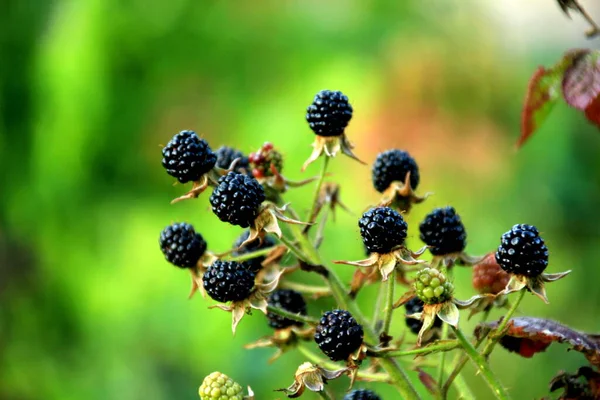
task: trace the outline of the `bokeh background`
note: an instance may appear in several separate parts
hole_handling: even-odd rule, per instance
[[[572,268],[571,277],[549,287],[550,306],[528,296],[520,313],[553,318],[585,331],[599,331],[600,189],[600,134],[577,112],[559,104],[535,137],[519,153],[513,148],[519,132],[520,108],[529,76],[537,65],[551,65],[570,47],[598,47],[600,42],[583,39],[585,24],[579,16],[567,20],[552,0],[465,0],[279,1],[245,2],[231,1],[3,0],[0,11],[0,399],[194,399],[204,376],[217,369],[254,388],[258,399],[282,398],[274,389],[288,386],[302,357],[289,353],[273,364],[266,363],[273,350],[243,350],[243,345],[271,332],[259,312],[243,320],[235,337],[230,336],[230,314],[206,309],[211,302],[198,297],[188,302],[188,274],[166,263],[157,245],[159,231],[172,221],[190,221],[204,235],[213,251],[226,251],[242,230],[220,223],[210,211],[207,196],[171,206],[168,201],[184,191],[160,167],[160,146],[181,129],[197,130],[216,148],[227,143],[249,153],[270,140],[286,155],[285,174],[295,180],[316,174],[318,165],[300,174],[300,163],[308,156],[313,137],[304,120],[304,110],[320,88],[341,90],[349,96],[356,113],[346,133],[357,144],[356,154],[370,164],[378,152],[394,147],[409,150],[421,165],[421,192],[432,191],[435,195],[409,215],[410,247],[419,247],[417,222],[435,206],[454,205],[468,228],[470,253],[480,254],[496,248],[501,234],[517,222],[538,225],[551,251],[550,273]],[[356,215],[342,215],[329,227],[322,253],[325,259],[359,259],[363,252],[356,224],[357,215],[378,198],[370,183],[370,168],[340,156],[332,165],[332,179],[342,184],[342,198]],[[573,371],[585,362],[582,356],[558,345],[532,359],[522,359],[499,348],[491,358],[492,367],[518,400],[546,396],[549,380],[560,370]],[[464,374],[480,399],[491,397],[486,386],[469,365]],[[288,193],[296,210],[307,211],[312,186]],[[470,270],[457,270],[458,297],[471,296]],[[361,306],[368,311],[378,288],[370,287],[360,294]],[[308,306],[314,317],[334,305],[326,300]],[[398,398],[388,387],[372,385],[386,399]],[[592,15],[600,18],[600,5],[582,0]],[[348,382],[345,378],[331,386],[340,398]],[[393,335],[405,333],[401,316],[393,323]],[[346,281],[350,279],[351,267],[336,266]],[[474,324],[462,321],[468,331]]]

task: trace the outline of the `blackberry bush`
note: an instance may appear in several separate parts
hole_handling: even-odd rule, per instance
[[[501,237],[500,243],[485,243],[485,235],[469,234],[490,250],[485,257],[465,255],[467,232],[453,206],[433,209],[417,227],[409,224],[411,207],[425,200],[414,193],[422,178],[417,163],[406,151],[391,149],[377,155],[372,168],[373,195],[381,200],[374,205],[365,205],[356,230],[344,235],[328,224],[336,207],[342,207],[339,185],[327,173],[328,164],[338,151],[356,159],[345,133],[353,112],[347,97],[338,91],[320,91],[306,111],[306,119],[315,136],[314,151],[302,168],[324,156],[320,175],[302,182],[291,182],[282,176],[284,154],[268,141],[248,157],[226,145],[213,153],[207,142],[191,131],[181,131],[163,148],[163,166],[181,182],[194,181],[194,189],[182,198],[197,198],[207,188],[212,187],[209,203],[220,221],[247,229],[234,242],[233,248],[218,254],[207,251],[205,238],[188,223],[173,223],[160,233],[159,246],[168,262],[192,272],[192,292],[203,289],[215,303],[212,308],[231,313],[233,333],[244,316],[263,319],[272,329],[269,335],[245,346],[249,349],[276,347],[272,361],[284,352],[298,350],[309,360],[290,371],[291,386],[280,390],[289,397],[297,397],[307,390],[319,392],[322,398],[352,400],[381,399],[373,390],[359,389],[335,394],[324,384],[347,375],[354,381],[371,381],[375,385],[391,384],[398,392],[397,398],[419,400],[422,384],[439,398],[448,398],[448,390],[456,390],[459,397],[472,397],[464,380],[454,385],[456,379],[461,379],[465,360],[470,360],[497,399],[509,399],[509,392],[494,374],[487,360],[496,347],[518,348],[517,354],[530,357],[546,348],[551,341],[565,342],[584,354],[592,365],[599,368],[600,350],[596,338],[544,319],[513,316],[527,292],[547,301],[545,284],[561,279],[571,271],[547,274],[549,251],[535,226],[518,224]],[[212,373],[203,381],[198,393],[202,399],[254,399],[251,389],[245,396],[240,386],[221,373]],[[344,282],[320,250],[320,244],[332,239],[341,260],[332,263],[356,266],[353,277]],[[311,204],[288,204],[286,196],[290,188],[313,182],[315,186]],[[453,280],[454,265],[472,267],[472,287],[457,289],[464,279]],[[483,313],[483,319],[471,336],[459,322],[463,314]],[[368,257],[359,261],[342,261],[349,248]],[[359,291],[363,286],[378,285],[372,300]],[[506,310],[498,321],[486,321],[495,308]],[[410,249],[417,235],[427,245],[419,250]],[[419,380],[410,380],[407,368],[419,369]],[[226,233],[213,228],[202,233],[209,237]],[[311,311],[335,305],[318,318]],[[474,292],[468,300],[458,299],[455,293]],[[446,352],[463,353],[466,357],[446,357]],[[430,261],[422,257],[427,247],[433,256]],[[239,159],[234,171],[226,171],[234,159]],[[355,242],[344,243],[346,235],[354,235]],[[360,189],[372,186],[356,179]],[[278,222],[285,222],[288,226],[282,230]],[[405,321],[394,325],[394,317]],[[451,375],[448,364],[454,359]],[[312,281],[302,278],[312,273]],[[406,331],[417,334],[416,341]],[[318,298],[325,298],[319,303],[311,305]],[[308,215],[306,223],[299,215]],[[268,253],[268,265],[262,266]],[[395,361],[406,356],[406,362]]]

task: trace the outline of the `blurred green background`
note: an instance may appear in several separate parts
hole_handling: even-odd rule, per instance
[[[268,139],[286,155],[285,175],[297,180],[317,173],[316,164],[303,174],[298,169],[308,155],[313,137],[304,120],[304,110],[319,89],[343,90],[356,110],[347,132],[359,157],[371,163],[378,152],[394,147],[410,150],[421,166],[421,191],[436,193],[409,216],[410,247],[419,248],[417,222],[435,206],[454,205],[468,229],[470,253],[481,254],[497,247],[500,235],[516,222],[538,225],[551,251],[550,273],[573,268],[570,278],[549,286],[550,307],[528,295],[520,311],[524,314],[556,319],[582,330],[599,332],[600,188],[600,134],[575,111],[559,105],[544,126],[520,152],[514,151],[526,83],[537,64],[552,65],[568,47],[599,46],[582,38],[585,25],[577,17],[570,23],[551,0],[493,2],[485,0],[264,1],[258,2],[171,0],[167,2],[135,0],[5,0],[0,3],[0,379],[1,399],[194,399],[203,377],[216,369],[253,388],[259,399],[282,398],[274,389],[288,386],[302,357],[288,353],[272,365],[266,362],[273,350],[243,350],[243,345],[270,333],[262,314],[245,318],[232,339],[229,314],[206,308],[213,303],[198,296],[188,302],[188,274],[166,263],[157,245],[160,230],[172,221],[190,221],[204,235],[213,251],[226,251],[242,230],[220,223],[209,210],[208,196],[171,206],[169,201],[186,190],[161,169],[160,145],[183,128],[202,133],[214,149],[226,143],[251,153]],[[340,214],[337,223],[329,226],[322,253],[325,259],[358,259],[363,253],[356,224],[358,214],[378,198],[370,183],[370,169],[342,156],[332,164],[332,179],[342,184],[342,199],[357,215]],[[531,359],[522,359],[499,348],[491,358],[492,366],[517,399],[540,398],[547,393],[547,382],[561,369],[572,371],[585,362],[582,356],[558,345]],[[307,211],[312,186],[290,192],[288,198],[297,210]],[[464,373],[480,399],[491,397],[486,386],[469,365]],[[458,297],[471,296],[470,270],[457,270]],[[372,286],[360,294],[361,307],[368,310],[378,289]],[[314,317],[333,306],[328,300],[308,305]],[[388,387],[372,385],[386,399],[398,398]],[[331,384],[340,398],[348,382],[345,378]],[[405,333],[401,316],[393,323],[393,335]],[[346,281],[351,277],[351,267],[336,266]],[[589,4],[589,12],[599,16],[600,7]],[[463,319],[462,326],[470,331],[474,322]]]

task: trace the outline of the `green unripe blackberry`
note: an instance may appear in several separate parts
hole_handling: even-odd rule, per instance
[[[238,174],[234,172],[229,172],[228,174],[220,178],[216,187],[210,197],[210,202],[212,206],[212,210],[221,221],[240,226],[244,228],[250,226],[257,217],[260,205],[265,199],[264,188],[254,179],[242,174]]]
[[[203,276],[203,287],[212,299],[220,302],[239,301],[249,298],[253,288],[255,275],[245,264],[233,261],[227,261],[217,260],[207,269]]]
[[[213,372],[204,379],[199,389],[199,395],[201,400],[243,400],[243,390],[241,386],[226,375],[219,372]]]
[[[422,312],[424,308],[424,304],[422,300],[417,297],[414,297],[404,305],[406,314],[406,316],[416,314]],[[417,335],[420,331],[422,327],[423,323],[421,320],[413,318],[405,318],[406,325],[413,334]],[[434,321],[434,327],[441,327],[443,322],[442,320],[436,317]]]
[[[359,222],[360,233],[364,244],[368,252],[383,253],[389,253],[394,248],[403,244],[407,234],[407,225],[401,214],[389,207],[375,207],[365,212]]]
[[[323,90],[316,94],[312,103],[307,109],[306,119],[310,127],[316,135],[327,137],[339,136],[343,134],[346,127],[352,117],[353,111],[348,99],[342,92],[338,91]]]
[[[162,165],[166,169],[168,174],[176,178],[182,183],[199,180],[201,176],[210,171],[215,165],[217,158],[210,148],[205,140],[198,137],[196,133],[188,130],[184,130],[174,136],[162,150]]]
[[[242,243],[248,239],[250,233],[247,229],[242,235],[237,238],[233,245],[234,250],[232,253],[233,256],[238,256],[254,252],[260,250],[270,248],[276,245],[276,243],[272,236],[268,235],[263,238],[262,242],[259,240],[255,240],[245,245],[241,248]],[[260,256],[245,261],[253,272],[257,273],[262,267],[262,263],[266,257],[264,256]]]
[[[503,234],[501,239],[501,243],[495,255],[496,261],[506,272],[519,275],[523,275],[531,277],[539,276],[545,270],[548,265],[549,252],[536,227],[524,224],[515,224],[511,230]]]
[[[278,289],[270,294],[268,301],[268,304],[282,309],[291,313],[303,315],[307,315],[306,303],[302,295],[297,291],[286,289]],[[303,323],[280,316],[271,312],[267,312],[267,317],[269,321],[269,326],[275,329],[282,329],[294,325],[302,327]]]
[[[190,268],[194,267],[207,249],[207,244],[201,235],[195,232],[193,226],[187,223],[175,223],[164,228],[160,235],[159,241],[160,247],[167,261],[176,266],[182,268]]]
[[[234,168],[233,171],[237,173],[243,173],[247,174],[251,177],[251,169],[250,169],[248,157],[246,156],[240,151],[231,147],[226,146],[222,146],[215,151],[216,157],[217,157],[216,166],[223,169],[228,169],[233,161],[236,159],[239,159]]]
[[[343,400],[381,400],[381,397],[377,395],[374,391],[366,389],[358,389],[352,391],[348,393],[344,396]]]
[[[451,300],[454,288],[452,283],[448,281],[445,275],[437,269],[431,268],[423,268],[417,272],[416,278],[414,283],[414,287],[417,295],[425,304],[438,304]]]
[[[453,207],[449,206],[442,208],[437,208],[427,215],[420,225],[420,237],[422,241],[430,247],[429,250],[434,255],[444,255],[461,252],[466,248],[466,232],[459,215],[458,215]]]
[[[410,172],[410,182],[412,189],[416,189],[419,183],[420,178],[418,165],[408,152],[401,150],[393,149],[380,153],[377,157],[373,165],[372,172],[372,179],[374,187],[378,192],[382,193],[389,187],[392,182],[397,181],[404,183],[407,173]]]
[[[344,310],[332,310],[324,313],[317,325],[314,338],[321,351],[333,361],[345,360],[362,345],[364,333],[362,326],[358,324],[349,312]]]

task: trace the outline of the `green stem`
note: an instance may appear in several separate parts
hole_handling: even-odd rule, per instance
[[[308,316],[289,312],[281,308],[270,305],[268,305],[267,310],[272,313],[283,317],[288,319],[313,325],[316,325],[320,322],[316,319]]]
[[[325,155],[324,159],[317,184],[310,213],[307,217],[308,222],[312,223],[315,222],[318,212],[317,212],[320,194],[321,189],[326,173],[330,157],[326,156]]]
[[[474,400],[476,399],[467,383],[466,382],[462,374],[459,374],[455,379],[455,387],[458,393],[457,399],[458,397],[462,400]],[[443,400],[447,399],[447,391],[441,391],[440,393]],[[450,375],[453,372],[449,371]]]
[[[524,297],[526,290],[522,289],[519,293],[518,297],[502,320],[498,327],[496,329],[496,334],[489,335],[488,341],[482,352],[482,356],[486,357],[491,353],[494,347],[503,335],[506,328],[510,320],[516,311]]]
[[[468,358],[464,353],[460,353],[457,357],[456,365],[448,377],[447,381],[446,381],[441,390],[441,395],[442,399],[446,399],[448,391],[454,380],[463,379],[460,372],[466,363]],[[474,346],[477,350],[481,344],[486,339],[483,337],[478,339]]]
[[[445,369],[445,364],[446,352],[442,352],[440,356],[440,362],[438,372],[438,386],[441,392],[441,389],[443,384]],[[442,325],[441,340],[445,340],[448,336],[448,329],[449,324],[445,323]]]
[[[309,262],[309,257],[305,252],[298,249],[289,239],[284,236],[283,235],[280,239],[283,244],[285,244],[288,249],[299,259],[306,262]]]
[[[385,284],[386,283],[382,281],[380,285],[380,289],[378,292],[375,304],[374,309],[372,320],[372,323],[373,329],[376,329],[379,320],[379,316],[381,309],[381,305],[383,301],[383,297],[385,293],[384,288]]]
[[[325,389],[316,393],[320,394],[319,395],[321,399],[328,400],[334,400],[329,394],[327,390],[328,389]]]
[[[389,275],[388,280],[386,296],[386,301],[384,321],[382,333],[382,336],[387,336],[389,331],[393,314],[394,295],[395,279],[395,270]]]
[[[268,247],[270,248],[261,249],[256,251],[243,254],[237,256],[229,257],[228,260],[231,261],[244,261],[267,255],[268,254],[275,248],[273,247]]]
[[[316,286],[285,280],[280,283],[281,288],[291,289],[299,292],[304,294],[308,294],[320,296],[324,296],[331,295],[331,289],[327,286]]]
[[[506,390],[499,381],[490,368],[485,358],[481,355],[464,335],[460,329],[452,327],[457,338],[461,344],[467,355],[476,366],[484,379],[490,387],[498,400],[508,400],[510,397]]]
[[[316,354],[306,347],[305,343],[299,343],[297,346],[298,350],[311,362],[329,370],[339,370],[341,367],[335,363],[329,360],[323,358]],[[372,373],[364,371],[357,371],[357,377],[366,380],[380,382],[389,382],[390,378],[389,375],[381,373]]]
[[[454,340],[449,340],[442,343],[434,343],[430,345],[423,347],[411,350],[403,351],[391,351],[382,355],[388,357],[417,356],[420,355],[424,355],[436,352],[445,352],[453,350],[461,346],[460,345],[459,342]]]

